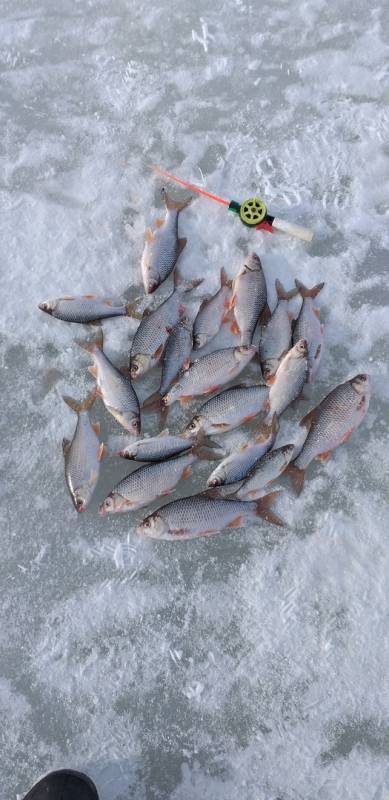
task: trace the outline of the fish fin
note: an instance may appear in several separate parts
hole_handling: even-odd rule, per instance
[[[323,324],[321,324],[320,327],[321,334],[323,337],[325,329],[325,325]]]
[[[151,412],[160,411],[162,404],[162,399],[160,393],[157,391],[149,396],[143,403],[142,407],[142,411],[147,412]]]
[[[183,480],[187,480],[191,475],[192,474],[192,470],[190,465],[187,465],[184,469],[181,477]]]
[[[314,360],[318,359],[321,353],[322,346],[320,343],[317,348],[316,352],[314,356]]]
[[[142,319],[143,315],[143,313],[139,312],[135,307],[137,301],[133,301],[126,304],[126,314],[127,316],[138,320]]]
[[[174,201],[168,194],[166,190],[162,188],[161,192],[166,208],[172,210],[176,210],[179,212],[188,206],[194,198],[190,197],[183,201]]]
[[[230,299],[229,304],[229,309],[233,309],[235,306],[237,301],[237,297],[234,293]]]
[[[319,320],[320,320],[320,308],[316,307],[313,310],[314,313]]]
[[[265,326],[269,320],[271,316],[271,312],[269,307],[267,303],[266,303],[260,314],[258,321],[260,325]]]
[[[195,445],[192,449],[192,452],[196,455],[199,460],[213,461],[222,459],[224,456],[224,452],[222,453],[220,452],[220,448],[204,445],[206,444]]]
[[[230,331],[234,334],[236,335],[240,335],[241,333],[240,328],[238,324],[235,319],[234,319],[230,327]]]
[[[151,242],[155,239],[154,234],[151,228],[149,226],[146,230],[145,235],[146,241],[150,243]]]
[[[158,437],[164,437],[168,435],[169,435],[169,429],[167,428],[159,432]]]
[[[270,436],[271,434],[276,435],[279,429],[279,422],[277,414],[274,413],[269,424],[262,421],[259,426],[252,431],[253,436],[254,434],[255,441],[260,441],[264,438]]]
[[[182,371],[187,371],[191,365],[191,360],[190,356],[187,356],[184,361],[183,364]]]
[[[106,298],[105,298],[103,302],[104,302],[104,304],[109,306],[111,307],[113,306],[113,302],[112,299]]]
[[[228,429],[229,425],[226,423],[214,423],[213,426],[214,427],[221,430]]]
[[[180,405],[185,405],[191,403],[194,398],[194,395],[190,395],[186,396],[182,396],[179,400]]]
[[[329,460],[332,454],[332,451],[329,450],[319,454],[316,457],[316,459],[320,461],[325,462]]]
[[[63,438],[62,442],[62,446],[63,454],[66,455],[69,451],[71,445],[71,441],[66,438]]]
[[[281,281],[277,278],[275,282],[275,286],[277,294],[278,299],[289,300],[296,296],[298,294],[298,290],[299,289],[295,288],[289,291],[286,291]]]
[[[153,309],[151,307],[147,307],[143,310],[141,318],[145,318],[149,317],[152,313]]]
[[[219,385],[211,385],[206,393],[207,394],[209,394],[217,391],[220,390],[221,386]],[[232,370],[229,370],[229,372],[232,372]]]
[[[232,279],[228,278],[228,276],[224,268],[224,267],[221,268],[220,277],[220,283],[221,287],[225,286],[229,288],[232,288]]]
[[[91,365],[90,364],[87,368],[88,372],[95,378],[97,378],[97,368],[95,364]]]
[[[316,297],[323,288],[326,283],[322,282],[309,289],[302,283],[295,278],[295,284],[301,296],[305,298],[311,297],[312,298]]]
[[[298,468],[294,463],[289,463],[283,472],[284,475],[289,475],[296,495],[299,496],[304,488],[305,476],[305,470]]]
[[[284,521],[272,510],[271,505],[281,492],[277,490],[267,494],[256,501],[256,516],[263,518],[266,521],[272,524],[276,525],[280,527],[284,527],[285,525]]]
[[[166,331],[169,335],[173,332],[174,328],[174,325],[173,327],[168,325],[165,329]],[[180,310],[181,312],[181,308],[180,306]]]
[[[267,386],[271,386],[274,384],[276,376],[276,373],[272,373],[274,374],[266,375],[265,381]],[[269,403],[269,408],[265,409],[268,411],[270,409],[270,405]]]
[[[162,344],[161,344],[154,353],[153,358],[159,360],[161,357],[164,349],[164,345]]]
[[[155,224],[157,228],[161,228],[164,224],[165,220],[162,218],[157,218],[155,222]]]
[[[100,422],[93,422],[92,425],[92,427],[94,431],[97,435],[99,435],[101,431],[101,426]]]
[[[288,318],[291,324],[292,323],[295,321],[295,316],[294,312],[290,311],[288,311]]]
[[[100,461],[101,462],[105,456],[107,452],[107,449],[103,442],[101,443],[99,447],[98,454],[98,461]]]
[[[227,303],[225,306],[226,310],[222,318],[222,323],[232,323],[234,320],[233,312],[230,310]]]
[[[205,490],[200,493],[200,495],[211,499],[220,499],[222,496],[219,490],[215,487]]]
[[[78,401],[67,395],[62,396],[64,401],[71,409],[77,413],[81,411],[87,411],[92,408],[94,402],[96,397],[96,386],[87,396],[84,400]]]
[[[174,492],[174,488],[172,489],[168,489],[161,492],[160,494],[161,498],[163,496],[167,496],[173,493]]]
[[[83,297],[85,299],[96,299],[96,296],[92,294],[84,294]]]
[[[308,430],[312,424],[315,420],[317,416],[317,408],[313,409],[304,416],[301,420],[299,424],[302,427],[306,427]]]
[[[353,433],[355,429],[351,428],[345,433],[341,440],[342,445],[343,444],[347,443],[347,442]]]
[[[97,349],[103,350],[103,331],[101,325],[96,333],[95,337],[90,340],[80,340],[76,339],[75,342],[78,346],[88,352],[93,353]]]
[[[187,282],[183,277],[179,269],[177,267],[174,272],[174,278],[173,276],[174,283],[174,287],[184,293],[186,293],[190,291],[198,286],[203,282],[204,278],[198,279],[193,279]]]
[[[264,404],[263,409],[265,413],[268,413],[270,410],[270,402],[269,398],[267,398]]]
[[[257,416],[257,414],[256,413],[248,415],[243,418],[243,424],[245,424],[249,422]]]
[[[178,254],[181,254],[185,247],[187,243],[187,238],[185,237],[178,239]]]
[[[96,391],[96,396],[97,396],[101,398],[103,397],[103,393],[101,387],[97,386],[96,386],[95,393]]]
[[[243,515],[239,515],[230,522],[226,527],[232,529],[237,529],[242,527],[244,523],[244,517]]]
[[[207,294],[202,300],[198,309],[197,315],[198,314],[207,306],[207,305],[212,298],[212,296],[211,294]]]

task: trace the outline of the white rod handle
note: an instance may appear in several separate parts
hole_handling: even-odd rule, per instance
[[[284,232],[295,237],[303,240],[308,242],[312,241],[314,235],[312,231],[304,227],[275,217],[272,223],[273,228]]]

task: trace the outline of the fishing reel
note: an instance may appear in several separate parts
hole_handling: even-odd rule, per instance
[[[267,216],[267,207],[262,199],[255,197],[246,200],[241,204],[235,201],[231,201],[228,208],[238,214],[242,222],[246,225],[252,227],[256,226],[263,222]]]

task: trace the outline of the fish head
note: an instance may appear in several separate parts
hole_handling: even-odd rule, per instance
[[[287,444],[282,447],[282,453],[284,460],[285,464],[289,463],[290,460],[295,449],[295,445],[293,444]]]
[[[207,486],[211,488],[221,486],[225,483],[225,472],[223,468],[218,468],[213,471],[207,481]]]
[[[302,337],[296,344],[293,349],[293,354],[295,358],[306,358],[308,355],[308,343],[306,339]]]
[[[203,418],[199,415],[195,415],[185,429],[183,434],[186,438],[195,436],[199,434],[203,429]]]
[[[81,513],[85,511],[87,507],[89,501],[92,495],[93,491],[89,485],[79,487],[75,488],[72,494],[73,503],[77,513]]]
[[[245,261],[245,266],[248,270],[253,271],[258,271],[262,269],[261,264],[260,258],[258,256],[255,252],[251,252]]]
[[[169,532],[168,526],[162,517],[157,513],[153,513],[144,519],[142,523],[137,527],[137,533],[152,538],[163,538],[165,534]]]
[[[193,338],[193,346],[195,350],[202,349],[200,348],[204,347],[207,341],[207,337],[205,333],[196,333]]]
[[[146,280],[145,288],[146,294],[152,294],[158,287],[160,282],[154,277],[150,275],[149,275]]]
[[[274,376],[277,370],[279,362],[278,359],[269,359],[263,363],[262,370],[263,377],[266,383],[271,380]]]
[[[135,458],[137,450],[135,443],[133,446],[129,445],[122,449],[118,451],[117,452],[117,456],[118,455],[124,458],[130,459]]]
[[[112,493],[99,505],[98,512],[100,516],[106,516],[110,514],[118,513],[126,511],[130,508],[130,504],[128,500],[117,493]]]
[[[57,301],[55,300],[46,300],[38,304],[39,309],[51,315],[54,311],[56,306]]]
[[[131,359],[130,375],[133,380],[139,377],[145,373],[149,369],[151,361],[151,357],[150,355],[138,353],[134,356]]]
[[[351,381],[352,388],[358,393],[356,394],[362,395],[370,392],[370,377],[367,373],[357,374]]]
[[[122,423],[128,432],[134,436],[138,437],[140,433],[140,418],[137,416],[135,416],[131,413],[125,413],[125,412],[120,415],[121,417]]]

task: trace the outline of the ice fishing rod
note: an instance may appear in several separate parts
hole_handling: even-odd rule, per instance
[[[242,223],[249,227],[255,227],[256,230],[264,230],[270,232],[278,230],[305,241],[310,242],[313,238],[313,232],[305,227],[292,223],[269,214],[265,202],[261,199],[257,197],[250,198],[241,203],[234,200],[226,200],[199,187],[194,184],[183,180],[175,176],[156,165],[152,165],[151,168],[160,175],[171,181],[179,184],[193,192],[206,197],[227,207],[231,211],[238,215]]]

